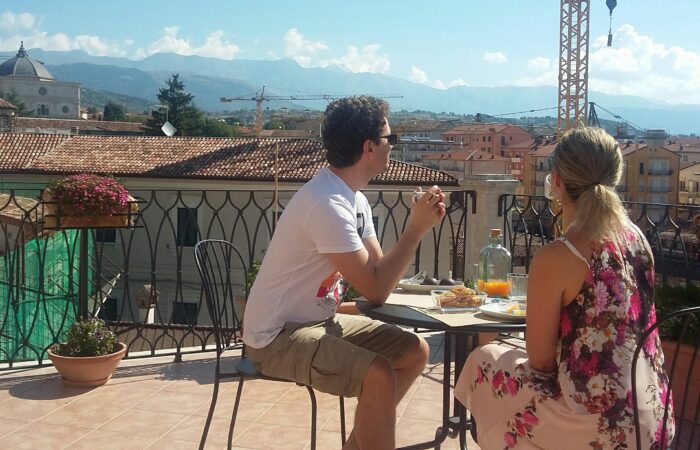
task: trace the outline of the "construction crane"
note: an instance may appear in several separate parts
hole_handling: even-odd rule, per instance
[[[558,103],[557,136],[571,128],[587,124],[588,82],[589,30],[590,5],[589,0],[561,0],[560,19],[560,38],[558,88]],[[606,4],[610,12],[610,24],[607,45],[612,46],[612,13],[617,4],[617,0],[607,0]]]
[[[220,102],[247,101],[256,101],[256,114],[255,125],[256,135],[259,135],[263,127],[263,116],[262,103],[265,101],[293,101],[316,100],[321,100],[332,101],[341,98],[346,97],[346,95],[333,95],[317,94],[284,96],[274,95],[265,95],[265,85],[260,92],[253,97],[248,96],[226,97],[221,97]],[[401,98],[404,96],[393,94],[388,95],[373,95],[374,97],[387,99],[388,98]]]

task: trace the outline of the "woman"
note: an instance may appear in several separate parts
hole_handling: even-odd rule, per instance
[[[622,172],[622,156],[616,141],[601,129],[579,128],[564,134],[552,155],[551,196],[561,203],[563,223],[570,224],[564,236],[539,250],[532,261],[529,274],[526,350],[492,342],[470,354],[455,388],[455,395],[473,414],[478,425],[478,440],[482,449],[523,448],[612,449],[636,448],[631,392],[631,360],[642,334],[656,319],[653,301],[654,262],[648,243],[637,227],[631,223],[615,191]],[[666,448],[660,441],[664,400],[669,393],[659,338],[657,334],[650,338],[638,362],[638,403],[640,408],[642,448]],[[670,443],[674,430],[671,410],[667,434]]]

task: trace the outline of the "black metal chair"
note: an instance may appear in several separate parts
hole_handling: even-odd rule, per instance
[[[698,348],[700,344],[697,340],[690,345],[692,349],[692,357],[689,363],[689,367],[680,368],[679,380],[675,383],[681,349],[689,327],[698,327],[698,320],[700,320],[700,307],[693,307],[676,311],[660,319],[647,330],[643,335],[634,354],[632,362],[632,398],[637,449],[641,450],[641,430],[637,394],[637,388],[636,369],[637,361],[647,339],[662,326],[666,327],[672,325],[679,333],[678,340],[671,346],[672,351],[664,353],[666,360],[672,359],[671,367],[668,371],[669,383],[674,398],[675,434],[674,442],[669,443],[668,448],[683,449],[700,449],[700,427],[698,423],[700,418],[700,398],[689,399],[689,394],[693,372],[700,369],[695,364],[698,359]],[[660,442],[666,441],[668,431],[666,426],[672,394],[667,396],[664,406],[663,427],[660,431]],[[688,401],[694,401],[696,406],[693,410],[686,412]],[[673,391],[674,387],[685,394],[681,398]]]
[[[198,242],[195,247],[195,259],[202,281],[206,303],[212,320],[216,345],[216,360],[213,396],[200,442],[200,450],[204,448],[216,405],[221,378],[237,377],[239,381],[228,437],[228,448],[232,449],[233,432],[245,379],[262,379],[275,381],[292,382],[292,380],[268,377],[256,370],[246,356],[245,347],[241,339],[242,321],[235,309],[234,280],[241,279],[246,300],[248,295],[247,278],[247,267],[244,259],[238,249],[228,241],[210,239]],[[310,396],[312,409],[311,416],[311,449],[316,449],[316,426],[317,406],[315,393],[312,387],[297,382],[297,385],[306,387]],[[236,361],[234,372],[222,371],[221,358],[224,351],[238,349],[242,351],[241,358]],[[346,441],[344,399],[341,395],[340,402],[341,439],[343,446]],[[242,271],[242,277],[233,273],[236,269]]]

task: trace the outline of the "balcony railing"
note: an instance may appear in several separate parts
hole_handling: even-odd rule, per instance
[[[673,169],[665,168],[649,168],[647,169],[647,173],[648,175],[657,176],[668,176],[673,175]]]
[[[668,186],[659,186],[649,185],[651,186],[647,186],[647,192],[658,193],[666,193],[671,192],[671,188]]]
[[[90,231],[88,247],[89,287],[87,305],[80,305],[92,315],[101,317],[128,347],[128,357],[173,354],[177,359],[184,353],[211,350],[213,339],[211,324],[194,259],[193,246],[199,239],[214,238],[230,240],[240,249],[249,265],[262,258],[271,238],[278,217],[295,191],[281,190],[276,202],[274,191],[222,190],[132,190],[132,194],[142,199],[140,228]],[[78,309],[79,240],[77,231],[64,230],[53,232],[41,229],[42,205],[37,202],[39,190],[12,191],[0,197],[0,369],[15,367],[19,363],[39,366],[45,362],[47,349],[63,339],[66,329],[74,322]],[[475,214],[475,191],[451,191],[446,201],[448,214],[423,240],[415,255],[410,271],[426,270],[435,277],[445,276],[451,269],[455,278],[465,279],[464,256],[472,242],[464,242],[469,216]],[[372,206],[378,238],[384,248],[391,248],[405,227],[411,205],[412,191],[364,190]],[[243,292],[245,282],[241,268],[232,274],[232,283],[238,294]],[[240,339],[240,329],[231,332]]]
[[[693,219],[700,214],[700,205],[687,205],[633,202],[623,202],[631,219],[644,233],[648,239],[655,257],[657,280],[665,284],[674,281],[683,280],[686,284],[700,279],[700,240]],[[514,266],[523,266],[528,270],[532,257],[537,249],[551,241],[561,230],[561,216],[553,210],[549,201],[545,197],[531,196],[503,195],[499,201],[499,213],[503,218],[505,241],[512,255]]]

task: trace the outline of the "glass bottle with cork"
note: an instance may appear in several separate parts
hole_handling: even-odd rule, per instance
[[[489,230],[489,243],[480,251],[477,287],[479,291],[483,291],[490,297],[499,297],[504,298],[508,296],[508,292],[507,273],[511,272],[511,256],[509,251],[501,245],[502,237],[502,230],[494,228]]]

